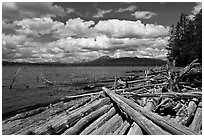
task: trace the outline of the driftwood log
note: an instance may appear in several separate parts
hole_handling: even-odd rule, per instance
[[[140,97],[162,97],[177,98],[196,98],[201,99],[202,97],[202,93],[200,92],[196,92],[182,93],[173,92],[169,93],[151,93],[141,94],[129,93],[133,95],[133,96]]]
[[[79,120],[75,125],[67,130],[62,134],[66,135],[76,135],[80,133],[86,125],[90,123],[94,120],[108,111],[112,106],[112,104],[110,105],[106,105],[96,111],[93,112]]]
[[[103,87],[103,89],[112,100],[126,113],[141,127],[149,134],[164,135],[169,135],[171,134],[165,131],[161,128],[155,124],[150,120],[148,119],[140,113],[131,107],[125,102],[120,97],[119,99],[119,95],[116,94],[106,88]],[[135,104],[134,102],[133,106]]]
[[[113,134],[114,135],[124,135],[130,125],[130,124],[126,119],[121,125]]]
[[[200,130],[202,126],[202,102],[200,102],[197,109],[193,120],[189,128],[193,131],[197,133],[199,133]]]
[[[140,127],[134,122],[133,123],[130,128],[129,133],[128,131],[127,135],[143,135],[143,133]]]
[[[57,119],[54,119],[43,126],[45,127],[40,127],[39,130],[36,131],[37,134],[50,134],[49,131],[50,128],[47,128],[51,126],[53,130],[54,128],[55,133],[53,134],[59,134],[64,132],[69,127],[73,125],[78,121],[84,116],[87,115],[98,108],[107,104],[110,103],[110,99],[108,98],[103,98],[99,100],[97,100],[95,101],[90,104],[86,105],[81,108],[77,110],[74,110],[74,112],[67,114],[66,114],[62,116]]]
[[[91,124],[80,133],[80,135],[87,135],[91,133],[93,131],[97,129],[101,126],[113,116],[116,114],[116,111],[114,107],[112,107],[108,112],[103,115]]]
[[[115,115],[103,124],[102,126],[95,130],[91,133],[89,134],[92,135],[100,135],[105,134],[105,131],[106,133],[109,127],[110,129],[110,126],[117,123],[120,119],[121,118],[119,114],[115,114]]]
[[[12,90],[14,84],[17,76],[21,69],[21,67],[20,67],[15,74],[15,75],[13,79],[11,84],[10,85],[10,90]]]
[[[108,89],[103,87],[103,89],[111,98],[112,99],[118,104],[120,104],[121,107],[126,106],[128,108],[130,108],[130,111],[133,109],[135,113],[139,113],[138,112],[146,117],[151,120],[158,125],[167,131],[172,134],[184,135],[187,134],[191,135],[195,135],[196,133],[192,131],[188,128],[182,125],[179,125],[164,118],[160,116],[155,113],[153,113],[147,110],[143,109],[144,108],[140,106],[132,101],[125,98],[121,96],[116,94],[112,91],[108,90]],[[139,119],[138,121],[134,121],[140,125],[147,133],[151,134],[151,132],[149,132],[141,123],[137,122],[140,121]],[[121,108],[127,113],[125,108]],[[131,114],[129,111],[129,115],[131,115]],[[152,126],[153,127],[154,127],[153,123]],[[162,133],[161,131],[160,133]],[[123,105],[124,104],[126,105]]]

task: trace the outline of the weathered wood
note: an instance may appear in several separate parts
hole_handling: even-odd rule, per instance
[[[124,111],[142,128],[149,134],[154,135],[164,135],[171,134],[165,131],[161,128],[148,119],[140,113],[135,110],[131,107],[125,102],[120,98],[119,99],[119,95],[115,94],[114,92],[107,89],[108,88],[103,87],[103,89],[114,102]],[[133,105],[137,104],[133,102]]]
[[[184,70],[180,72],[179,77],[178,79],[182,78],[183,75],[190,71],[192,67],[193,67],[195,63],[198,59],[193,60],[189,65],[188,65],[183,69]]]
[[[155,110],[156,106],[157,105],[160,98],[161,97],[157,97],[153,98],[149,98],[147,101],[147,103],[145,107],[143,108],[148,110],[151,111]],[[158,89],[152,89],[154,93],[161,93],[162,92],[162,88]]]
[[[118,135],[122,135],[126,134],[127,131],[130,126],[130,123],[128,121],[124,126],[119,132]]]
[[[23,119],[22,123],[24,124],[29,123],[22,128],[22,129],[15,133],[15,134],[19,134],[24,135],[28,133],[26,132],[30,132],[37,133],[44,130],[45,132],[47,129],[48,125],[52,125],[52,123],[56,123],[56,121],[59,121],[64,118],[67,114],[68,113],[64,111],[70,108],[74,108],[71,106],[75,106],[75,110],[79,109],[79,108],[82,104],[89,103],[90,103],[91,99],[92,98],[83,98],[68,102],[69,103],[57,103],[49,106],[52,106],[46,109],[46,110],[39,114],[33,116],[29,118],[26,118],[28,119],[27,122],[25,121],[26,119]],[[69,112],[71,113],[75,112],[73,111]]]
[[[42,73],[41,72],[41,77],[45,82],[45,84],[50,85],[54,85],[54,83],[53,83],[44,77]]]
[[[201,135],[202,135],[202,129],[201,129],[198,134]]]
[[[70,126],[74,125],[77,121],[84,116],[85,116],[99,108],[105,105],[110,103],[110,99],[108,98],[102,98],[104,99],[100,99],[95,101],[88,105],[85,105],[85,106],[70,114],[68,114],[59,119],[54,120],[48,123],[47,124],[49,125],[45,126],[47,125],[45,125],[43,129],[41,129],[36,133],[39,134],[47,134],[45,133],[49,131],[49,129],[48,131],[47,126],[51,125],[52,125],[52,128],[55,129],[55,133],[58,134],[62,133]]]
[[[180,101],[176,103],[178,104],[174,107],[173,106],[173,110],[177,111],[182,107],[182,103]]]
[[[62,126],[53,126],[54,129],[56,129],[56,133],[59,134],[65,130],[69,127],[73,126],[73,125],[83,117],[87,115],[93,111],[94,111],[100,108],[105,105],[109,104],[110,103],[110,99],[108,98],[104,98],[99,100],[95,102],[93,102],[93,103],[86,106],[78,111],[75,112],[68,116],[67,120],[65,122]]]
[[[15,74],[15,75],[13,79],[11,84],[10,85],[10,90],[12,90],[14,84],[17,76],[21,69],[21,67],[20,67]]]
[[[181,121],[182,117],[178,116],[177,115],[174,119],[173,117],[173,120],[175,123],[179,123]]]
[[[95,95],[104,93],[101,91],[100,92],[96,92],[92,93],[83,94],[71,96],[66,96],[61,100],[65,101],[63,100],[69,100],[83,97]]]
[[[18,119],[16,119],[17,117],[16,116],[12,117],[5,122],[2,126],[5,130],[4,131],[5,134],[19,134],[23,135],[27,133],[29,131],[34,131],[34,129],[36,129],[41,126],[47,121],[48,121],[53,118],[53,116],[57,113],[58,115],[61,110],[59,109],[64,109],[64,103],[60,102],[59,102],[47,107],[43,107],[44,111],[40,112],[41,111],[41,107],[37,109],[32,110],[27,112],[19,113],[21,114],[25,113],[25,115],[20,115],[20,117],[18,117]],[[73,105],[73,101],[72,103],[71,101],[67,107],[69,107]],[[76,101],[75,101],[76,103],[78,102]],[[18,124],[18,125],[15,124],[19,123]],[[41,113],[38,113],[39,112]],[[25,117],[22,117],[23,116]]]
[[[123,97],[118,95],[104,87],[103,88],[103,89],[111,98],[112,99],[119,105],[122,107],[125,106],[122,104],[127,104],[128,109],[130,107],[134,109],[132,110],[137,110],[134,112],[138,113],[138,112],[142,114],[142,116],[144,116],[151,120],[158,125],[167,131],[173,134],[177,134],[180,135],[184,134],[195,135],[196,133],[192,131],[188,128],[184,126],[180,125],[177,124],[168,120],[167,120],[163,117],[162,117],[155,113],[153,113],[147,110],[143,109],[144,108],[140,106],[132,101],[127,99]],[[138,122],[142,118],[139,118],[139,120],[135,122],[141,127],[148,133],[150,133],[150,131],[144,127],[143,126],[143,125]],[[132,115],[130,111],[129,113],[125,108],[123,108],[125,112],[125,109],[127,114]],[[154,125],[149,124],[147,125],[151,125],[152,128]],[[121,102],[123,103],[119,103],[119,101]],[[162,133],[161,131],[160,133]],[[131,112],[131,109],[130,110]]]
[[[109,111],[100,117],[86,128],[79,134],[82,135],[87,135],[91,133],[93,131],[97,129],[101,126],[113,116],[116,114],[116,111],[114,107],[112,107]]]
[[[202,125],[202,102],[200,102],[197,109],[193,120],[189,128],[193,131],[197,133],[199,133],[200,129]]]
[[[113,105],[111,103],[110,105],[106,105],[96,111],[93,112],[79,120],[74,126],[66,130],[63,134],[64,135],[76,135],[80,133],[87,125],[98,117],[102,115],[108,111]]]
[[[148,79],[145,78],[145,79],[136,80],[132,81],[127,81],[127,84],[135,84],[136,83],[147,82]],[[157,77],[153,78],[153,80],[165,80],[167,78],[163,77]]]
[[[115,123],[111,123],[102,133],[104,135],[112,135],[113,134],[115,130],[117,130],[118,127],[122,124],[123,120],[121,116],[120,116],[116,122]]]
[[[83,106],[87,103],[91,103],[92,100],[93,102],[93,99],[91,97],[87,97],[89,98],[85,98],[83,101],[83,98],[80,102],[76,102],[76,104],[71,107],[68,108],[66,105],[65,108],[64,108],[68,114],[70,112],[73,110],[76,110],[77,112],[77,109]],[[94,100],[95,101],[95,99],[97,99],[96,97]],[[69,101],[69,103],[70,103],[70,102]]]
[[[130,128],[129,133],[128,131],[127,135],[143,135],[143,133],[140,127],[134,122],[133,123]]]
[[[131,92],[132,96],[141,97],[159,97],[163,96],[161,97],[177,98],[196,98],[201,99],[202,97],[202,93],[198,92],[184,93],[170,92],[172,93],[154,93],[142,94],[138,94],[132,93]]]
[[[113,134],[114,135],[123,135],[127,129],[130,125],[128,121],[126,120],[120,125],[121,126],[117,128]]]
[[[117,123],[120,119],[121,118],[119,114],[114,115],[111,119],[110,119],[103,124],[102,126],[90,133],[90,135],[101,135],[106,133],[109,129],[107,128],[112,128],[110,127]]]
[[[41,107],[36,109],[35,109],[28,112],[24,112],[16,115],[6,120],[6,121],[10,121],[10,122],[15,120],[20,119],[26,118],[37,114],[42,112],[42,111],[46,110],[46,107]]]
[[[192,121],[197,107],[198,99],[194,98],[189,102],[187,109],[188,110],[188,114],[187,118],[182,121],[182,124],[188,127]]]

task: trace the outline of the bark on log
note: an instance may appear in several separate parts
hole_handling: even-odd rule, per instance
[[[108,111],[113,105],[111,103],[110,105],[106,105],[96,111],[93,112],[79,120],[75,125],[64,132],[63,135],[78,135],[85,127],[86,126],[92,121],[98,117],[102,115]]]
[[[128,131],[127,135],[143,135],[143,133],[140,127],[134,122],[133,123],[130,128],[129,133]]]
[[[91,133],[93,131],[99,128],[100,127],[113,116],[116,114],[116,111],[114,107],[112,107],[108,112],[103,115],[91,124],[80,133],[80,135],[87,135]]]
[[[197,109],[193,120],[189,128],[193,131],[197,133],[199,133],[200,130],[202,125],[202,102],[200,102]]]
[[[130,107],[129,113],[125,108],[121,108],[127,113],[130,115],[132,115],[131,112],[136,112],[135,114],[139,113],[138,112],[142,114],[141,116],[143,116],[143,115],[154,122],[155,123],[167,131],[173,134],[177,134],[180,135],[184,134],[195,135],[196,133],[192,131],[188,128],[184,126],[176,124],[176,123],[169,121],[155,113],[153,113],[144,109],[143,108],[132,101],[127,99],[123,97],[118,95],[104,87],[103,88],[103,89],[111,98],[113,100],[121,107],[125,107],[124,106],[123,104],[127,105],[128,109]],[[148,129],[138,122],[139,121],[142,119],[140,117],[138,121],[134,121],[148,133],[150,133]],[[154,127],[153,123],[152,125],[151,123],[151,127]],[[132,109],[137,111],[132,111],[131,107]],[[149,123],[148,125],[150,125]],[[161,131],[160,133],[162,133]],[[123,103],[120,103],[121,102]]]
[[[166,135],[171,134],[165,131],[148,119],[140,113],[135,110],[126,103],[120,98],[119,99],[119,95],[116,94],[112,91],[108,90],[108,89],[103,87],[103,89],[114,102],[124,111],[141,127],[149,134],[154,135]],[[133,102],[133,105],[137,104]]]
[[[126,119],[117,130],[114,130],[116,131],[112,134],[115,135],[124,135],[127,129],[130,125],[128,121]]]

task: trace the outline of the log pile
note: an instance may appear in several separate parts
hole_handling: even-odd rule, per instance
[[[72,96],[65,96],[60,102],[52,104],[48,106],[35,109],[20,113],[2,121],[2,134],[6,135],[11,134],[20,135],[18,134],[27,135],[89,135],[193,135],[202,134],[202,88],[200,83],[202,83],[201,69],[198,65],[195,60],[183,69],[172,68],[168,69],[146,71],[143,75],[137,76],[130,81],[124,78],[115,78],[112,88],[102,87],[102,91],[98,92]]]

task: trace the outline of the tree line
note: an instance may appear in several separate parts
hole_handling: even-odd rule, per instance
[[[191,62],[195,59],[198,58],[198,62],[202,63],[202,8],[199,13],[198,13],[192,18],[189,17],[189,15],[185,14],[182,13],[179,20],[175,26],[173,25],[170,30],[170,38],[166,49],[168,50],[167,59],[170,60],[175,60],[176,67],[177,66],[185,66]]]

